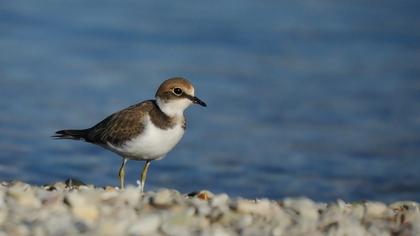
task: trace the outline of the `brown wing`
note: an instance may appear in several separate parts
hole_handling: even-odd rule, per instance
[[[90,129],[88,134],[87,141],[98,144],[105,144],[110,143],[116,146],[119,146],[125,142],[137,136],[141,132],[143,131],[144,127],[142,124],[143,119],[148,112],[153,109],[154,103],[151,101],[146,101],[141,103],[134,105],[115,113],[109,116]]]

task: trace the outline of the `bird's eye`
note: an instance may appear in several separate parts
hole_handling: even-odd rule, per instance
[[[182,94],[183,93],[182,89],[178,88],[174,88],[173,93],[174,91],[174,94],[178,96]]]

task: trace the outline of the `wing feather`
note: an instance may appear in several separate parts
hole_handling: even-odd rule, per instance
[[[106,145],[110,142],[113,145],[119,146],[125,142],[135,137],[144,130],[143,120],[148,112],[153,109],[154,103],[151,101],[147,101],[131,106],[113,114],[109,116],[91,128],[90,128],[88,136],[87,141],[97,144],[101,144]]]

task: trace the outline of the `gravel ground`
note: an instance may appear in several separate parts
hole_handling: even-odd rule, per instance
[[[33,186],[20,182],[3,182],[0,186],[0,235],[55,235],[59,236],[68,235],[285,235],[289,236],[298,235],[404,235],[420,235],[420,216],[418,203],[408,201],[396,202],[388,205],[380,202],[347,203],[340,200],[330,203],[318,203],[306,198],[287,198],[282,200],[229,198],[226,194],[215,195],[207,191],[187,194],[182,194],[174,190],[164,189],[154,192],[147,192],[142,196],[136,186],[130,186],[122,191],[112,187],[100,188],[69,180],[46,186]]]

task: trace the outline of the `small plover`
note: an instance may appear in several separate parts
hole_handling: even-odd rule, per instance
[[[112,114],[97,124],[90,128],[86,129],[70,129],[57,131],[52,137],[60,139],[66,139],[81,140],[98,145],[104,148],[116,153],[122,157],[122,162],[119,172],[120,188],[124,189],[125,165],[128,159],[133,160],[144,160],[145,164],[142,172],[140,176],[140,189],[143,192],[148,169],[152,160],[158,160],[163,158],[181,140],[186,128],[186,121],[184,115],[184,110],[192,104],[198,104],[205,107],[206,103],[196,97],[194,88],[188,80],[180,77],[176,77],[164,81],[159,87],[155,95],[155,100],[147,100],[131,106]]]

